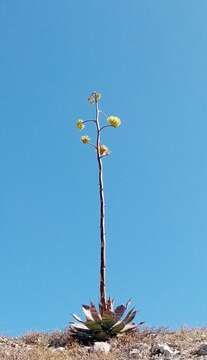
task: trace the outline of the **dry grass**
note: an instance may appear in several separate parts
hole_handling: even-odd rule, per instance
[[[207,343],[207,329],[181,329],[175,332],[164,329],[151,329],[145,328],[130,335],[126,335],[122,337],[111,340],[111,351],[107,354],[93,352],[93,346],[82,346],[73,340],[67,331],[48,334],[44,333],[33,333],[27,334],[21,338],[14,338],[0,337],[0,360],[89,360],[126,360],[131,359],[144,360],[165,359],[165,357],[152,355],[152,347],[159,343],[164,343],[169,345],[172,350],[177,350],[177,355],[172,359],[177,360],[184,360],[197,359],[194,353],[202,344]],[[206,358],[201,356],[200,360]]]

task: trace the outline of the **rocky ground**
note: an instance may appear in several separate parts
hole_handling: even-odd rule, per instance
[[[0,360],[84,360],[88,359],[95,360],[101,360],[105,359],[112,360],[126,360],[130,359],[145,360],[165,360],[169,359],[176,360],[207,360],[207,328],[201,329],[182,329],[174,332],[164,329],[149,329],[145,328],[134,333],[135,334],[128,335],[115,339],[108,343],[98,343],[88,346],[79,345],[72,339],[67,331],[49,334],[37,333],[28,334],[20,338],[11,338],[0,336]]]

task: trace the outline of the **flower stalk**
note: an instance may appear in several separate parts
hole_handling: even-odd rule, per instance
[[[96,101],[96,121],[97,133],[96,150],[98,166],[99,187],[100,205],[100,235],[101,247],[100,270],[100,302],[101,312],[105,311],[106,309],[106,248],[105,227],[105,201],[104,197],[103,178],[103,166],[100,151],[99,152],[100,146],[100,132],[101,130],[99,122],[99,112],[98,101]]]
[[[86,120],[78,119],[76,125],[79,130],[83,130],[85,128],[85,124],[91,122],[95,124],[97,132],[96,135],[96,143],[95,145],[90,142],[91,138],[87,135],[81,136],[81,140],[83,144],[87,144],[95,148],[98,167],[99,190],[100,204],[100,243],[101,247],[100,260],[100,281],[99,285],[100,307],[100,313],[102,314],[108,309],[106,293],[106,248],[105,225],[105,201],[104,196],[103,173],[103,167],[102,158],[110,154],[110,152],[107,146],[101,143],[101,132],[104,128],[111,127],[117,128],[121,125],[121,120],[116,116],[112,115],[108,117],[102,110],[99,110],[99,102],[101,98],[101,94],[97,92],[93,92],[89,97],[88,100],[90,104],[95,105],[95,119]],[[101,113],[105,116],[107,121],[107,125],[101,126],[100,123],[100,118]]]

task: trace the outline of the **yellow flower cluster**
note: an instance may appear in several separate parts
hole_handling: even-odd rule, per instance
[[[90,137],[87,135],[83,135],[85,136],[81,136],[81,140],[83,144],[88,144],[90,141]]]
[[[100,101],[102,95],[100,94],[102,93],[97,93],[96,92],[95,97],[96,102]]]
[[[119,117],[115,116],[109,116],[107,119],[108,124],[115,128],[117,128],[121,125],[121,121]]]
[[[102,144],[101,144],[99,148],[99,152],[100,156],[105,156],[110,154],[110,151],[106,145]]]
[[[91,104],[93,104],[97,102],[101,99],[101,93],[95,92],[93,92],[88,98],[88,102]]]
[[[84,129],[85,125],[83,120],[82,119],[78,119],[76,124],[77,128],[81,130]]]

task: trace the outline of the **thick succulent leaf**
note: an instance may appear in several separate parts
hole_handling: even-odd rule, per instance
[[[114,324],[114,320],[103,320],[101,326],[102,324],[102,329],[106,330],[104,331],[109,331],[112,327]]]
[[[115,323],[114,324],[111,329],[112,329],[122,324],[123,326],[124,328],[125,324],[123,324],[124,323],[120,320]]]
[[[85,323],[87,327],[88,328],[93,331],[102,331],[102,329],[100,321],[99,322],[93,321],[86,321]]]
[[[81,323],[83,323],[85,322],[81,320],[77,315],[73,313],[72,315],[75,320]]]
[[[115,317],[113,312],[109,310],[105,310],[102,315],[102,323],[108,327],[112,327],[115,323],[116,322]]]
[[[114,297],[112,300],[111,298],[112,307],[114,304],[114,300],[115,302]]]
[[[114,313],[110,310],[104,310],[103,313],[102,318],[105,319],[115,320],[115,318]]]
[[[110,337],[110,335],[104,331],[99,331],[101,332],[93,333],[92,334],[92,338],[97,341],[105,341],[109,339]]]
[[[135,330],[136,330],[137,326],[138,325],[132,324],[128,324],[124,326],[124,328],[119,332],[122,333],[129,332]]]
[[[125,321],[126,324],[127,322],[127,324],[131,322],[135,317],[137,312],[135,309],[131,314],[130,316],[129,314]]]
[[[95,305],[91,302],[90,305],[90,311],[94,320],[96,321],[100,321],[102,319],[100,314],[96,309]]]
[[[108,318],[115,319],[115,315],[113,311],[108,309],[107,309],[103,311],[103,317]]]
[[[102,316],[103,310],[103,308],[100,302],[99,305],[99,312]]]
[[[111,327],[110,332],[113,336],[114,335],[118,334],[125,326],[125,325],[122,321],[118,321]]]
[[[114,300],[109,297],[109,298],[106,302],[106,309],[113,312],[113,304]]]
[[[92,340],[92,337],[90,332],[79,331],[75,331],[71,330],[71,335],[73,336],[80,341],[88,341]]]
[[[126,305],[126,309],[127,309],[131,302],[131,299],[129,299],[126,304],[125,307]]]
[[[130,298],[124,306],[124,304],[120,304],[122,305],[116,307],[115,312],[114,310],[116,320],[120,320],[122,316],[123,316],[125,311],[126,311],[128,307],[131,302],[131,300]]]
[[[133,307],[128,313],[124,319],[123,320],[124,323],[127,324],[133,320],[137,312],[136,309],[135,311]]]
[[[122,304],[123,305],[120,305],[116,307],[114,312],[115,314],[115,318],[117,321],[120,320],[124,313],[126,309],[126,306]]]
[[[92,315],[90,310],[90,306],[86,305],[82,305],[82,309],[86,317],[87,321],[94,321],[94,319]]]
[[[113,313],[108,313],[105,311],[102,317],[102,319],[101,323],[102,327],[105,331],[109,331],[112,326],[116,323],[116,319],[115,321]]]
[[[114,299],[112,299],[109,297],[110,298],[106,300],[105,306],[103,306],[100,302],[99,305],[99,311],[101,315],[102,315],[104,311],[108,310],[109,311],[114,312],[113,303],[114,305]]]
[[[85,331],[89,331],[89,328],[84,324],[76,323],[72,323],[74,324],[71,324],[70,328],[76,331],[80,331],[78,330],[83,331],[81,330]]]

